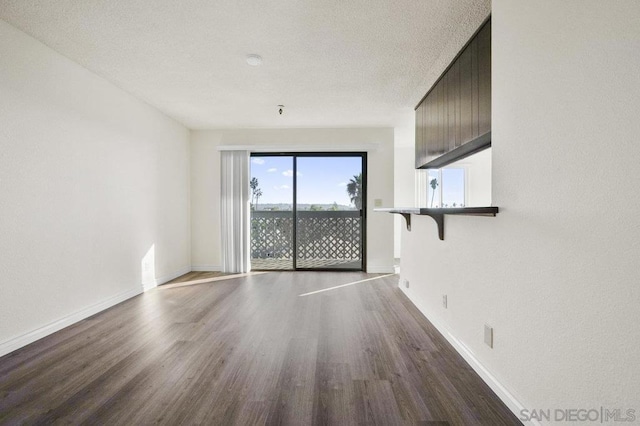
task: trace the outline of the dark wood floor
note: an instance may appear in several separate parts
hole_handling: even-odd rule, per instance
[[[186,281],[197,281],[191,285],[160,287],[63,330],[0,359],[0,424],[84,423],[89,424],[288,424],[292,425],[329,424],[395,424],[508,425],[521,424],[397,288],[397,275],[306,296],[302,294],[371,277],[362,273],[276,272],[203,283],[196,282],[203,276],[191,275]]]
[[[235,275],[231,273],[225,273],[216,271],[210,272],[198,272],[192,271],[170,281],[165,284],[183,283],[188,282],[205,279],[225,277],[226,276]]]

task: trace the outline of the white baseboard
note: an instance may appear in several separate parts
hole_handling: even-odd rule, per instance
[[[367,273],[395,273],[395,269],[393,265],[384,265],[368,264],[366,270]]]
[[[0,356],[3,356],[73,324],[98,313],[142,293],[142,289],[138,288],[123,292],[71,314],[63,317],[42,327],[24,334],[10,339],[0,343]]]
[[[512,395],[495,377],[491,372],[486,369],[469,348],[465,344],[455,337],[453,333],[441,322],[433,315],[406,290],[403,286],[399,285],[401,290],[418,309],[434,326],[440,333],[455,349],[492,390],[495,392],[498,397],[513,413],[519,419],[525,406]],[[535,420],[525,421],[523,424],[539,426],[542,424]]]
[[[143,291],[147,291],[174,279],[180,276],[192,271],[192,267],[188,266],[181,269],[170,274],[165,275],[155,279],[155,280],[147,283],[143,283]]]
[[[206,272],[221,271],[221,266],[215,265],[198,265],[196,266],[192,265],[191,267],[191,271],[202,272]]]

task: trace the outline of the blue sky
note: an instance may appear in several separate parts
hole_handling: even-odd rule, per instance
[[[330,204],[334,202],[344,205],[351,205],[346,189],[346,185],[353,176],[361,173],[361,157],[298,157],[298,204]],[[293,157],[273,156],[275,157],[251,157],[251,176],[257,178],[263,194],[258,203],[284,203],[291,204],[293,199]]]
[[[442,175],[439,179],[439,170],[429,170],[428,175],[428,206],[431,207],[431,188],[429,184],[432,179],[434,178],[438,179],[439,185],[436,190],[436,194],[433,200],[433,207],[440,207],[439,197],[440,195],[439,191],[442,191],[442,200],[443,204],[448,204],[450,208],[454,202],[458,205],[465,204],[465,194],[464,181],[465,183],[464,169],[460,168],[441,168]]]

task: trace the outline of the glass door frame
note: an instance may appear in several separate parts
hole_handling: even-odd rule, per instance
[[[292,209],[293,220],[292,231],[292,269],[285,269],[279,271],[322,271],[343,272],[366,271],[367,233],[367,165],[367,152],[314,152],[251,152],[249,157],[292,157],[293,162],[292,167],[293,174],[292,179],[293,200]],[[360,246],[361,254],[361,268],[297,268],[298,249],[297,245],[297,214],[298,210],[297,205],[297,157],[360,157],[362,178],[361,187],[361,196],[362,204],[360,212],[361,222]],[[278,269],[268,269],[268,271],[278,271]]]

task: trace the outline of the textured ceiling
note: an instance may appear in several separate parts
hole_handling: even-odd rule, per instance
[[[490,1],[482,0],[194,0],[0,0],[0,17],[64,55],[193,129],[231,127],[323,127],[395,126],[411,110],[465,42],[490,12]],[[259,68],[246,65],[245,56],[252,53],[262,55],[264,62]],[[285,104],[285,114],[277,115],[277,104]]]

